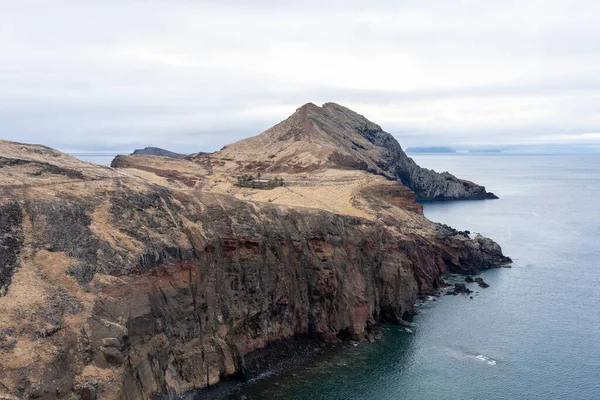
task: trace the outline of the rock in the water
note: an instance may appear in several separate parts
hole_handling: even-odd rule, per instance
[[[457,293],[466,293],[464,294],[472,293],[472,291],[466,287],[466,285],[462,283],[455,283],[454,288],[454,292]]]
[[[473,283],[474,281],[475,280],[471,277],[469,276],[465,278],[465,282],[469,283]]]
[[[455,291],[459,292],[463,292],[467,291],[466,285],[461,283],[455,283],[454,288]]]
[[[478,277],[474,280],[480,287],[485,288],[489,287],[489,283],[488,285],[481,277]]]

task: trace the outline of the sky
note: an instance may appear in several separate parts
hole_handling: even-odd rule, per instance
[[[574,146],[600,149],[600,1],[458,1],[354,1],[305,0],[301,2],[263,0],[245,1],[154,0],[16,1],[0,0],[0,139],[44,144],[66,151],[126,151],[151,145],[186,153],[217,150],[228,143],[257,134],[286,118],[304,103],[336,102],[355,110],[394,135],[403,147],[445,145],[460,147]]]

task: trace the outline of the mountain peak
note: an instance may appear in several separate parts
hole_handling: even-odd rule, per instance
[[[379,127],[371,123],[363,117],[346,108],[333,103],[327,103],[320,107],[312,103],[306,103],[288,118],[257,136],[246,139],[228,146],[219,152],[215,153],[214,157],[241,161],[245,168],[276,172],[292,171],[296,172],[339,167],[344,169],[353,168],[362,169],[364,162],[355,163],[356,155],[372,146],[360,133],[365,127],[375,129]]]
[[[308,102],[297,109],[296,111],[303,111],[308,109],[315,108],[319,109],[320,107],[315,104],[311,102]]]

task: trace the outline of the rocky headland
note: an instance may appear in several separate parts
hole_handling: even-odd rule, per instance
[[[367,339],[377,322],[399,322],[415,312],[414,300],[443,286],[441,273],[471,273],[510,262],[495,242],[481,236],[473,237],[425,219],[417,199],[480,199],[494,197],[481,186],[419,167],[404,153],[395,139],[362,116],[330,102],[322,107],[307,104],[285,121],[255,137],[230,145],[219,152],[180,159],[140,155],[116,157],[111,168],[86,163],[44,146],[0,141],[0,380],[0,399],[128,399],[175,398],[191,390],[216,384],[225,377],[243,374],[248,360],[273,343],[297,339],[332,342],[343,336],[358,340]],[[235,186],[236,176],[246,173],[284,179],[285,185],[266,190]]]
[[[186,157],[188,155],[173,152],[160,148],[150,146],[142,149],[137,149],[133,151],[131,155],[139,155],[158,156],[178,159]]]
[[[236,160],[246,169],[268,172],[286,172],[317,171],[330,168],[356,170],[361,170],[399,182],[413,191],[419,200],[464,199],[492,199],[497,197],[473,182],[459,179],[447,172],[440,173],[420,167],[405,154],[397,140],[378,125],[349,109],[334,103],[326,103],[321,108],[309,102],[297,110],[292,116],[259,135],[233,144],[212,155],[213,160]]]

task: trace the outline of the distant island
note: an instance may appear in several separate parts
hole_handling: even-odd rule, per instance
[[[410,147],[406,149],[406,153],[426,153],[445,154],[452,153],[450,154],[456,153],[456,150],[452,149],[448,147]]]
[[[130,155],[141,155],[160,156],[179,159],[183,158],[187,156],[187,154],[182,154],[173,152],[163,149],[155,147],[147,147],[143,149],[137,149]]]
[[[486,148],[476,149],[460,150],[458,151],[449,147],[439,146],[435,146],[433,147],[409,147],[404,151],[408,154],[452,154],[463,153],[476,154],[498,154],[502,152],[500,149],[488,149]]]
[[[467,152],[469,153],[478,154],[494,154],[501,153],[501,150],[499,149],[471,149]]]

